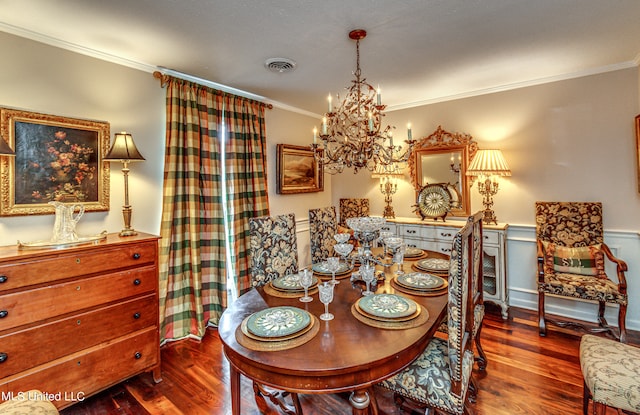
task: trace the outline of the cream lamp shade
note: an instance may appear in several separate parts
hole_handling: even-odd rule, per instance
[[[477,151],[467,170],[466,174],[469,176],[490,176],[494,175],[501,176],[511,176],[511,171],[501,151],[496,149],[482,149]]]

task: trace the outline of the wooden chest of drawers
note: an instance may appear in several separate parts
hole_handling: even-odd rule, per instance
[[[123,238],[111,233],[104,241],[59,249],[18,250],[15,246],[0,247],[0,401],[22,391],[37,389],[47,393],[58,408],[63,408],[139,373],[151,371],[156,382],[160,381],[160,358],[159,345],[157,237],[145,234]]]

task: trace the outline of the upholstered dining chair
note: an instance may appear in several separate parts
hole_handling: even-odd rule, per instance
[[[483,273],[484,268],[483,263],[483,225],[482,221],[483,215],[483,210],[468,217],[467,220],[472,227],[473,243],[474,241],[472,263],[473,281],[471,286],[474,291],[474,315],[473,336],[476,349],[475,361],[477,362],[479,371],[486,370],[488,360],[481,344],[481,335],[482,325],[485,313],[484,300]],[[439,333],[448,334],[448,315],[443,320],[438,329]]]
[[[583,414],[587,415],[589,400],[593,400],[593,414],[605,414],[607,406],[621,410],[640,414],[640,348],[602,337],[586,334],[581,337],[580,348],[580,364],[584,380],[583,393]]]
[[[339,225],[343,227],[347,227],[346,219],[356,217],[365,217],[370,215],[369,204],[369,198],[341,198],[339,201],[339,210],[340,216],[339,220]]]
[[[338,231],[335,206],[313,209],[309,209],[310,248],[311,252],[311,259],[313,264],[319,263],[323,261],[328,257],[335,256],[333,247],[336,242],[334,236]]]
[[[272,217],[268,216],[249,219],[250,233],[250,270],[253,286],[261,286],[276,278],[298,272],[298,259],[295,215],[291,213]]]
[[[616,258],[603,240],[603,229],[602,204],[598,202],[536,202],[537,273],[539,334],[545,336],[547,323],[565,327],[577,327],[589,332],[609,332],[622,342],[626,342],[626,315],[628,299],[626,277],[627,265],[623,260]],[[579,323],[546,318],[545,312],[545,296],[549,294],[576,299],[598,302],[598,327],[590,329]],[[606,303],[618,305],[618,330],[608,324],[604,315]],[[616,265],[617,282],[610,279],[605,271],[605,257]]]
[[[454,237],[450,265],[448,295],[448,336],[446,340],[436,337],[431,340],[422,354],[403,371],[380,383],[381,386],[394,392],[394,399],[401,408],[414,410],[427,407],[427,414],[436,410],[458,415],[470,413],[468,403],[475,399],[476,388],[472,386],[472,372],[474,363],[473,342],[474,310],[476,291],[472,285],[474,281],[473,262],[479,245],[474,236],[472,223],[468,222]]]
[[[298,260],[295,215],[291,213],[272,217],[266,216],[249,219],[250,235],[250,270],[253,286],[261,286],[276,278],[298,272]],[[259,408],[264,410],[266,406],[265,396],[287,414],[302,414],[302,410],[298,395],[287,391],[282,391],[269,388],[257,382],[253,382],[253,386],[256,402]],[[292,400],[293,410],[290,409],[285,400],[289,394]]]

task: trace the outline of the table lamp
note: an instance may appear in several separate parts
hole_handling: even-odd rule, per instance
[[[121,236],[132,236],[138,234],[135,230],[131,228],[131,221],[132,209],[129,203],[129,199],[128,184],[129,162],[146,160],[139,152],[136,147],[131,134],[126,132],[121,132],[115,134],[113,143],[107,155],[103,159],[103,161],[114,162],[122,162],[123,166],[122,170],[124,178],[124,188],[125,194],[123,210],[124,224],[124,229],[118,234]]]
[[[465,173],[469,176],[475,176],[479,177],[478,186],[479,193],[483,196],[484,213],[483,222],[497,224],[497,219],[495,213],[492,209],[493,203],[493,197],[498,191],[498,185],[497,176],[511,176],[511,172],[509,167],[500,150],[494,149],[488,150],[478,150]]]

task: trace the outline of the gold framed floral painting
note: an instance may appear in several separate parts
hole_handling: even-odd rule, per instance
[[[108,152],[110,140],[109,124],[105,122],[85,120],[5,108],[0,108],[0,132],[15,152],[15,157],[5,157],[0,160],[0,216],[11,216],[55,213],[55,207],[48,202],[57,201],[83,205],[86,211],[109,211],[109,164],[103,161],[104,155]]]

